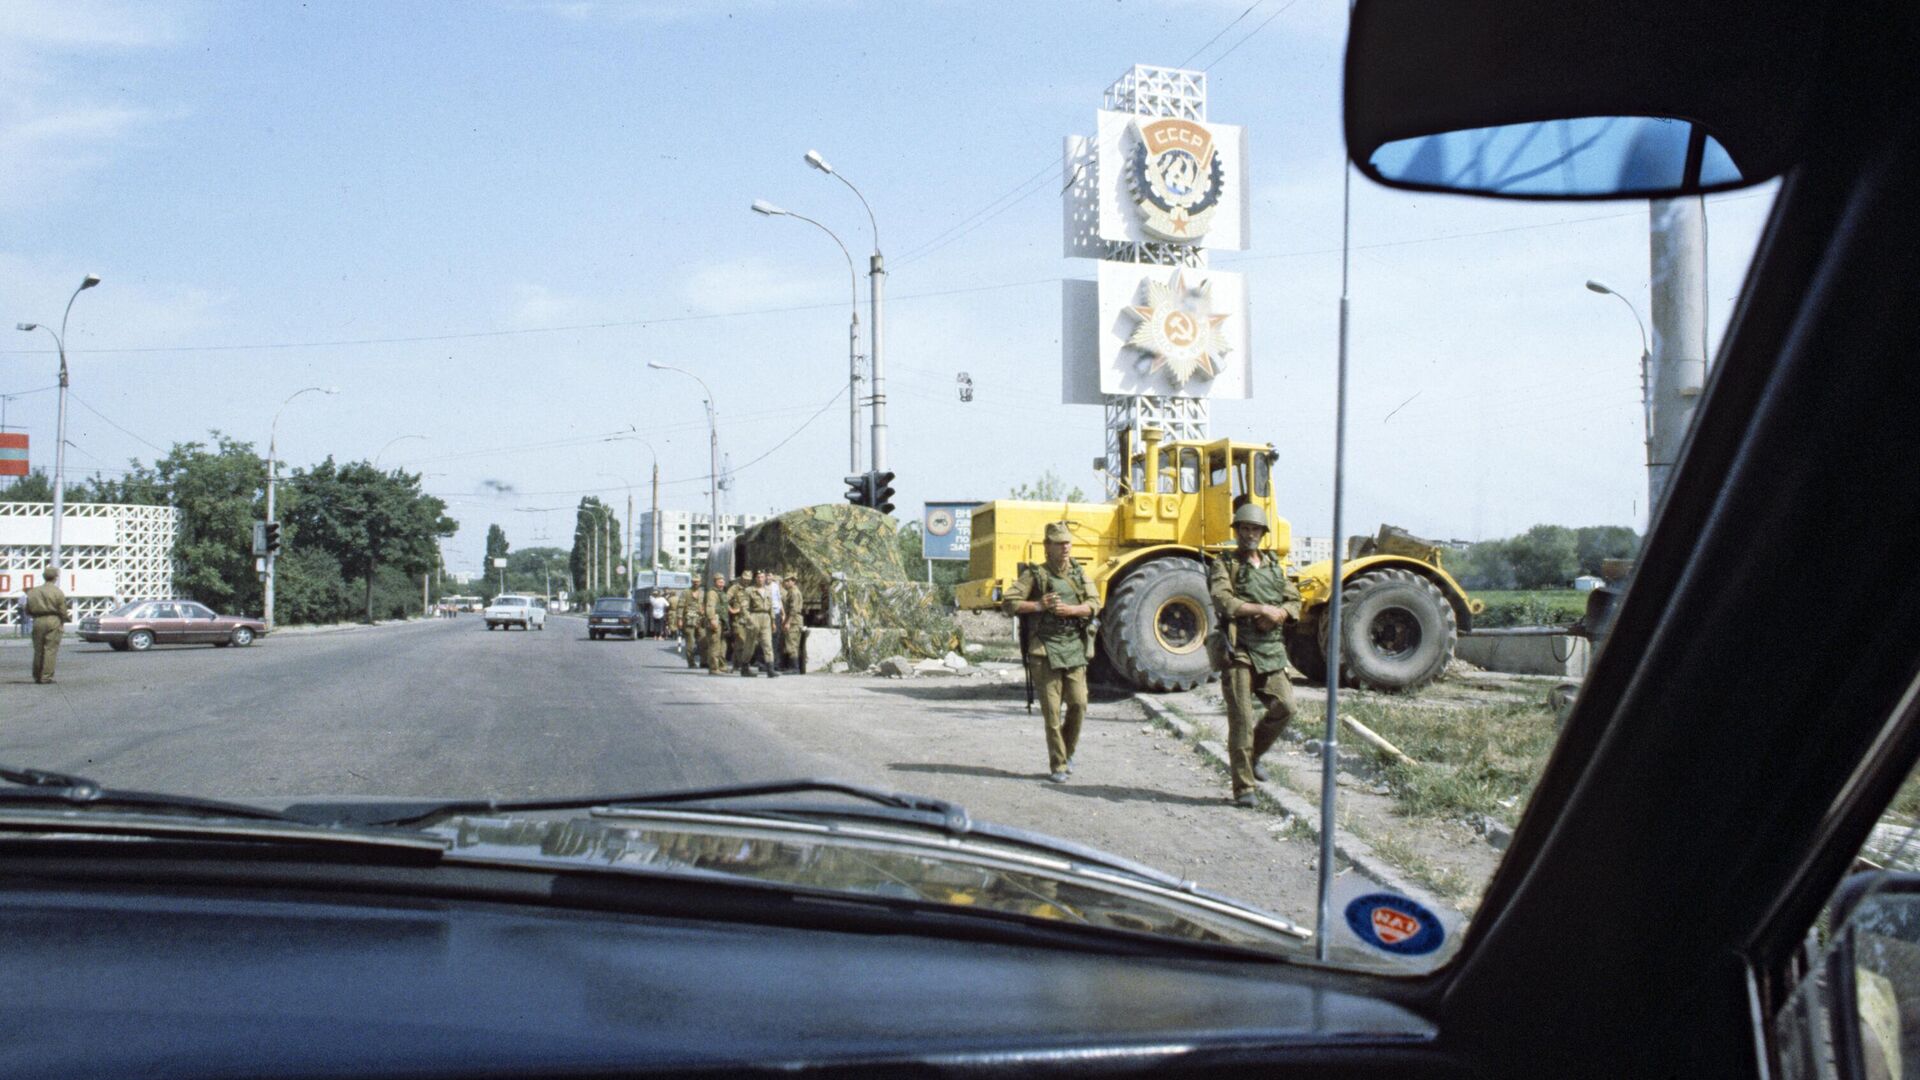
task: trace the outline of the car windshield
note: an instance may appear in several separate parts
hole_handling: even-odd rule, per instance
[[[1328,936],[1399,974],[1443,965],[1473,921],[1623,593],[1774,202],[1775,184],[1668,203],[1494,203],[1391,190],[1348,175],[1340,117],[1346,4],[1112,2],[296,4],[14,4],[0,23],[0,302],[9,331],[0,376],[0,636],[9,640],[0,761],[77,772],[116,787],[224,798],[526,798],[825,777],[955,802],[969,814],[1124,858]],[[33,693],[26,589],[52,561],[76,624],[58,653],[58,693]],[[181,597],[251,623],[88,631],[78,620]],[[1323,840],[1337,918],[1319,919]],[[632,626],[594,628],[592,614],[633,613]]]

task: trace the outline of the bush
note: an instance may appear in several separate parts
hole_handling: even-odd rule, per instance
[[[1571,590],[1543,590],[1539,591],[1492,591],[1474,592],[1473,597],[1486,603],[1486,609],[1474,617],[1474,628],[1479,629],[1525,626],[1557,626],[1570,624],[1584,615],[1587,594]]]

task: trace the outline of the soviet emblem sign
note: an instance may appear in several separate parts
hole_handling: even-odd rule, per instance
[[[1193,243],[1205,234],[1220,203],[1224,181],[1224,166],[1205,125],[1178,118],[1135,122],[1136,144],[1128,174],[1133,196],[1142,213],[1142,227],[1150,236],[1169,241]]]

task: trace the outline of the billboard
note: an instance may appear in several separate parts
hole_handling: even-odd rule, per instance
[[[111,568],[93,569],[68,569],[59,574],[58,586],[71,598],[116,598],[120,596],[118,572]],[[42,567],[0,563],[0,598],[18,595],[43,582]]]
[[[82,515],[71,505],[63,518],[62,547],[93,546],[113,546],[120,542],[116,517],[107,516]],[[48,506],[48,512],[0,516],[0,547],[25,547],[51,544],[52,516]]]
[[[1241,126],[1100,110],[1091,154],[1098,237],[1111,242],[1174,242],[1216,250],[1245,250],[1248,246],[1247,224],[1249,201],[1245,127]]]
[[[1252,395],[1249,313],[1244,275],[1204,268],[1101,261],[1097,283],[1070,281],[1063,286],[1063,403],[1098,404],[1105,395],[1142,395],[1215,399],[1245,399]]]
[[[931,502],[924,505],[922,524],[923,557],[930,560],[965,561],[970,557],[971,535],[971,512],[978,502]]]
[[[27,476],[29,469],[29,439],[26,433],[0,431],[0,476]]]

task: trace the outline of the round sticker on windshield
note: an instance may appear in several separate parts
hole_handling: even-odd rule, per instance
[[[1421,956],[1437,950],[1443,942],[1445,934],[1440,918],[1422,905],[1408,898],[1388,893],[1369,893],[1355,899],[1346,906],[1345,915],[1348,925],[1361,940],[1386,952],[1407,956]]]

